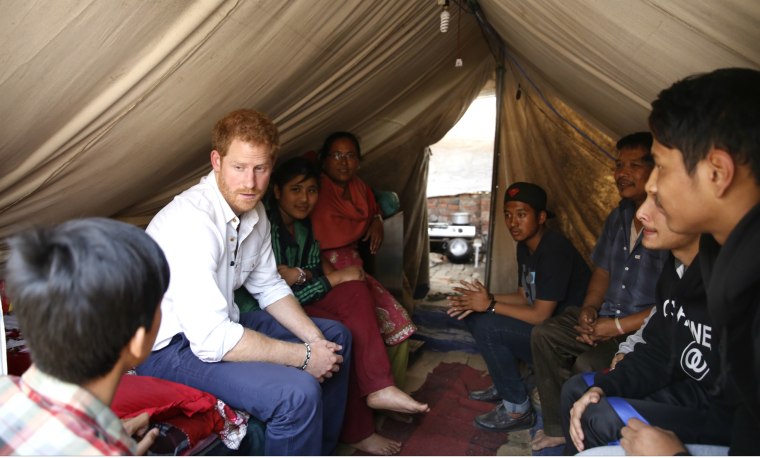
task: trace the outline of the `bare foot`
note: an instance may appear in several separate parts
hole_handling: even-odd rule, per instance
[[[349,444],[350,446],[359,450],[374,455],[393,455],[399,453],[401,448],[401,443],[387,438],[376,433],[373,434],[359,442],[354,444]]]
[[[424,413],[430,410],[427,404],[423,404],[415,400],[410,396],[395,386],[392,385],[371,393],[367,397],[367,404],[370,408],[378,410],[387,410],[405,413]]]
[[[565,444],[565,438],[561,436],[560,437],[552,436],[546,436],[543,429],[537,430],[533,439],[530,444],[533,451],[539,451],[545,448],[549,448],[554,447]]]
[[[546,437],[543,429],[538,429],[540,430],[537,430],[530,443],[532,447],[534,443],[538,443]]]

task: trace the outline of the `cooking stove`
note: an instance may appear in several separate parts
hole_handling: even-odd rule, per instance
[[[428,233],[429,237],[456,237],[471,238],[476,236],[476,228],[472,225],[456,225],[443,222],[428,222]]]

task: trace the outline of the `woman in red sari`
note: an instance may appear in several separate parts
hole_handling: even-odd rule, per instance
[[[319,240],[322,251],[322,257],[336,269],[354,266],[362,267],[363,262],[359,254],[358,245],[360,241],[368,241],[371,254],[376,253],[383,241],[383,225],[379,207],[369,186],[356,175],[360,158],[360,145],[356,136],[348,132],[336,132],[327,137],[319,154],[323,172],[321,177],[319,199],[311,217],[315,238]],[[417,330],[405,308],[375,279],[367,274],[366,278],[375,301],[375,309],[383,338],[386,346],[397,346],[407,339]]]

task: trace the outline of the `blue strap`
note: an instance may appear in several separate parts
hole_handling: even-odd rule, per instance
[[[629,419],[635,418],[648,425],[650,424],[632,405],[622,398],[616,396],[607,397],[608,402],[624,424],[627,424]]]
[[[650,426],[650,424],[632,405],[622,398],[615,396],[607,396],[606,398],[609,404],[624,424],[627,424],[629,419],[635,418]],[[582,374],[585,383],[590,387],[594,385],[594,372],[586,372]],[[609,445],[617,445],[620,443],[616,441],[614,442],[610,442]]]

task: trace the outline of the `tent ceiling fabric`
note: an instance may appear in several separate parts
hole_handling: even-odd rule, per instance
[[[268,113],[281,129],[284,157],[319,148],[322,138],[331,130],[348,129],[360,134],[366,154],[360,173],[374,188],[398,192],[405,212],[405,272],[412,287],[427,280],[425,186],[427,167],[425,147],[438,141],[457,120],[498,66],[472,13],[461,15],[460,43],[456,43],[461,2],[466,10],[475,2],[452,1],[449,33],[438,32],[440,8],[434,0],[389,0],[382,2],[346,0],[127,0],[116,2],[89,0],[0,0],[0,239],[29,224],[52,223],[79,216],[111,216],[142,225],[174,195],[198,180],[209,169],[210,127],[223,114],[244,106]],[[607,149],[624,133],[645,129],[649,103],[661,89],[689,74],[726,66],[760,66],[760,2],[749,0],[615,0],[479,0],[482,11],[509,51],[503,94],[498,190],[514,179],[531,179],[547,185],[560,225],[585,252],[601,228],[599,222],[615,202],[606,157],[564,123],[544,104],[544,96]],[[512,259],[502,226],[496,226],[494,259],[506,266]],[[589,170],[589,180],[564,179],[567,170]],[[518,104],[513,95],[518,83],[527,96]],[[588,209],[586,192],[603,196]],[[461,69],[452,65],[458,56],[465,62]]]
[[[662,89],[691,74],[732,66],[760,68],[760,2],[751,0],[705,1],[680,0],[572,1],[538,0],[478,0],[486,16],[505,44],[508,54],[502,102],[501,140],[498,162],[499,177],[493,194],[498,199],[496,215],[502,215],[502,191],[513,181],[533,181],[546,188],[551,208],[558,216],[549,224],[562,230],[588,260],[606,216],[619,200],[612,178],[612,159],[560,118],[555,109],[614,157],[614,143],[625,134],[648,129],[647,120],[651,102]],[[492,262],[488,282],[493,291],[509,292],[516,288],[517,266],[510,261]],[[492,250],[499,259],[514,259],[514,244],[497,216]],[[518,101],[515,96],[518,84],[523,94]]]
[[[729,66],[758,67],[760,63],[760,4],[753,0],[621,0],[613,1],[579,0],[564,1],[550,0],[479,0],[487,18],[511,51],[522,56],[541,72],[567,103],[596,122],[598,128],[615,137],[626,133],[647,129],[646,120],[651,102],[661,90],[687,75]]]
[[[281,131],[283,157],[319,148],[323,138],[332,130],[353,130],[362,137],[366,160],[362,174],[371,184],[399,192],[405,210],[420,220],[407,225],[417,230],[416,239],[426,238],[423,185],[412,185],[426,169],[425,147],[439,140],[457,120],[493,72],[493,61],[473,15],[462,16],[459,55],[456,29],[458,9],[452,9],[452,31],[439,33],[440,8],[432,1],[393,0],[382,2],[334,1],[128,1],[118,2],[5,0],[0,4],[3,39],[0,78],[0,238],[33,223],[49,223],[86,215],[112,216],[142,225],[174,195],[198,180],[209,168],[210,132],[215,120],[239,107],[255,108],[270,115]],[[373,176],[372,169],[393,163],[395,173],[381,177]],[[461,69],[453,66],[458,56],[466,63]]]

